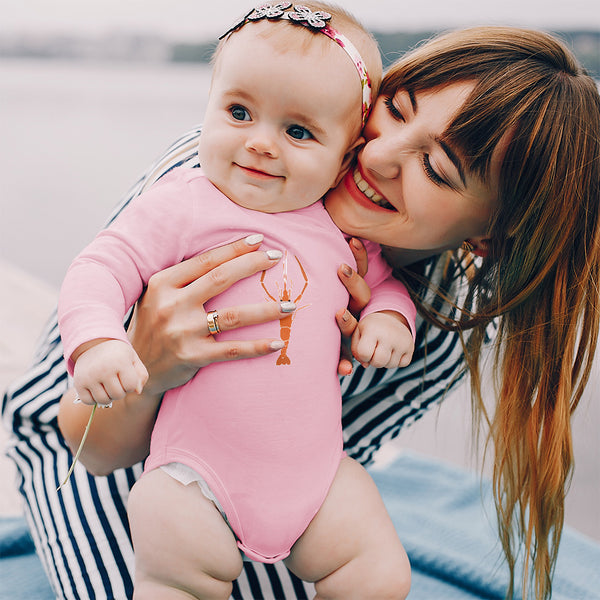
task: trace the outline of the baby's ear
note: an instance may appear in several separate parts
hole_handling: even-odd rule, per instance
[[[358,151],[361,146],[364,145],[365,141],[364,137],[361,136],[349,147],[344,156],[342,162],[339,173],[332,187],[333,188],[337,186],[341,181],[355,158]]]

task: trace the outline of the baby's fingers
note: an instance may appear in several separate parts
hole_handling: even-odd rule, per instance
[[[74,379],[74,385],[77,395],[77,400],[87,405],[93,405],[97,403],[102,405],[106,405],[110,403],[111,399],[104,385],[104,381],[92,378],[93,377],[80,377],[76,371]]]
[[[80,388],[76,387],[75,389],[76,393],[76,397],[73,403],[82,403],[88,405],[93,405],[96,403],[92,394],[90,390],[86,388]]]
[[[390,349],[390,348],[382,344],[377,344],[375,347],[369,364],[376,368],[390,368],[399,366],[397,359],[394,363],[393,354]]]
[[[98,404],[102,406],[111,405],[112,399],[104,385],[101,383],[95,383],[81,390],[76,386],[80,400],[85,404],[91,405]]]
[[[112,398],[117,401],[123,399],[127,393],[141,393],[145,384],[148,379],[148,373],[142,362],[136,357],[132,364],[118,373],[118,385],[115,384],[111,389],[118,395]]]
[[[408,351],[397,348],[387,348],[383,345],[380,349],[379,345],[375,350],[371,364],[373,366],[379,368],[386,368],[390,369],[394,368],[405,367],[410,364],[412,357],[412,350]]]
[[[358,327],[352,337],[351,346],[351,352],[355,359],[360,362],[363,367],[367,367],[371,362],[375,348],[375,344],[374,340],[362,335]]]
[[[406,367],[411,363],[413,351],[408,351],[410,352],[405,352],[401,353],[400,360],[399,358],[398,365],[400,367]]]

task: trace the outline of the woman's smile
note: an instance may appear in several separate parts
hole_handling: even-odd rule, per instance
[[[367,209],[372,210],[386,212],[392,212],[396,209],[368,183],[361,174],[358,165],[353,170],[348,172],[344,179],[344,183],[347,190],[355,201]]]
[[[353,179],[357,187],[362,193],[367,198],[378,206],[382,208],[394,211],[396,210],[384,197],[375,190],[363,176],[358,165],[353,171]]]

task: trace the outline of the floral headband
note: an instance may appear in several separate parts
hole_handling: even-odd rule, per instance
[[[253,9],[225,33],[219,37],[219,40],[236,31],[248,22],[264,19],[279,20],[283,19],[307,27],[313,31],[322,33],[338,44],[349,56],[358,72],[361,81],[362,97],[362,123],[365,124],[372,105],[372,95],[371,84],[366,66],[359,52],[347,37],[334,29],[326,22],[333,17],[329,13],[322,11],[312,11],[308,7],[300,5],[292,6],[292,2],[280,2],[272,5],[266,4]]]

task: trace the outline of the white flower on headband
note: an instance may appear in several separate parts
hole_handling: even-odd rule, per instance
[[[307,6],[298,5],[294,7],[295,12],[288,13],[288,18],[296,22],[305,22],[310,26],[319,29],[326,27],[326,21],[331,19],[332,15],[323,11],[311,11]]]
[[[292,6],[292,2],[282,2],[272,5],[265,4],[254,9],[246,18],[250,20],[258,20],[266,17],[269,18],[279,18],[283,16],[284,11],[288,9]]]

